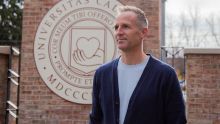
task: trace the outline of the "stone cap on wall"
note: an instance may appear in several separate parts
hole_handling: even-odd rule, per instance
[[[184,55],[191,54],[220,54],[220,47],[219,49],[217,48],[185,48],[184,51]]]
[[[19,48],[12,46],[0,46],[0,54],[4,54],[9,55],[11,52],[12,49],[13,55],[17,56],[21,54],[20,53]]]
[[[10,46],[0,46],[0,54],[10,54]]]

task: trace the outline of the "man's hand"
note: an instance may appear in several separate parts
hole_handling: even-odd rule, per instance
[[[90,57],[86,57],[86,56],[83,50],[78,49],[74,51],[73,54],[73,58],[76,63],[82,66],[95,66],[103,64],[103,60],[104,54],[103,50],[99,49],[97,49],[97,51]]]

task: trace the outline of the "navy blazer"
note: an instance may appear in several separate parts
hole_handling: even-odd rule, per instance
[[[184,101],[179,83],[175,72],[173,68],[157,59],[151,56],[150,57],[148,63],[145,68],[137,85],[134,90],[129,102],[128,109],[125,117],[124,124],[186,124],[185,109]],[[109,63],[104,65],[97,69],[94,77],[93,86],[92,110],[90,114],[90,124],[119,124],[119,103],[120,105],[119,96],[118,82],[117,71],[117,67],[119,59],[116,59]]]

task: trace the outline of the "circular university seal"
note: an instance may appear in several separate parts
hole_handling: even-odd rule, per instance
[[[34,48],[34,54],[36,65],[41,77],[48,87],[58,95],[63,98],[69,101],[77,103],[86,104],[91,104],[92,95],[92,87],[93,77],[94,73],[98,66],[102,64],[115,58],[117,53],[116,48],[116,42],[113,35],[114,27],[114,22],[116,11],[117,6],[121,5],[118,1],[110,0],[97,0],[93,1],[83,0],[63,0],[58,3],[51,9],[47,13],[42,20],[39,26],[35,37]]]

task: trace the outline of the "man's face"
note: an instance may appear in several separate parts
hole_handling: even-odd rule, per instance
[[[123,12],[116,18],[115,25],[115,36],[117,41],[117,45],[119,49],[125,52],[128,51],[132,51],[137,49],[141,49],[142,47],[142,40],[144,37],[144,29],[139,27],[137,21],[137,17],[135,13],[130,11],[128,12]]]

